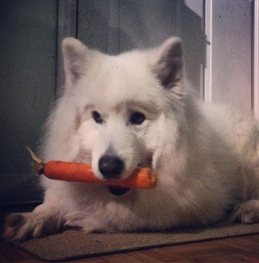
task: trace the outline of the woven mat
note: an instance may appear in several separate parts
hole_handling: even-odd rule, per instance
[[[16,245],[25,250],[47,261],[58,261],[75,259],[80,258],[135,250],[140,249],[156,247],[200,241],[237,236],[255,233],[259,233],[259,224],[244,225],[240,224],[233,224],[229,225],[222,225],[206,228],[191,228],[174,231],[145,233],[123,233],[103,234],[97,233],[91,234],[87,234],[82,231],[76,230],[68,230],[62,233],[41,238],[20,242],[15,242]]]

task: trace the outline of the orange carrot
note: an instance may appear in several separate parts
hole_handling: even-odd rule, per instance
[[[50,161],[45,164],[43,170],[44,168],[44,175],[52,179],[70,181],[79,181],[83,182],[99,184],[103,185],[118,186],[132,188],[154,188],[156,184],[156,177],[152,173],[151,168],[142,168],[137,170],[131,175],[127,178],[122,180],[114,179],[102,180],[97,178],[92,171],[91,165],[82,163],[70,162],[54,161]]]
[[[70,162],[56,161],[50,161],[45,164],[28,148],[27,148],[35,162],[32,165],[35,172],[39,174],[43,174],[47,177],[51,179],[82,182],[96,184],[113,186],[117,186],[131,188],[141,188],[150,189],[156,187],[156,176],[153,174],[151,169],[146,167],[138,169],[131,175],[128,178],[119,180],[120,179],[114,179],[102,180],[96,177],[93,172],[91,165],[83,163]]]

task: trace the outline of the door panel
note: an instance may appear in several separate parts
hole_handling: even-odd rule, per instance
[[[55,76],[56,72],[55,68],[56,54],[56,1],[49,1],[25,0],[21,1],[7,0],[1,0],[0,3],[0,115],[0,140],[1,144],[0,151],[0,203],[18,202],[25,202],[41,198],[39,194],[36,194],[35,187],[35,180],[37,179],[32,176],[29,164],[29,158],[25,148],[26,145],[30,146],[36,150],[42,133],[42,127],[55,96]]]

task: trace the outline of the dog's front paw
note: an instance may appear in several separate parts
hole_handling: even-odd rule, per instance
[[[4,237],[8,239],[15,240],[24,240],[33,237],[33,238],[51,234],[56,232],[62,227],[62,222],[58,214],[54,213],[47,213],[36,208],[33,212],[29,213],[20,213],[12,214],[7,217],[5,222],[4,233]]]
[[[87,233],[96,232],[105,232],[107,231],[107,227],[99,220],[92,218],[89,214],[79,211],[75,211],[67,214],[64,218],[65,222],[64,226],[69,227],[75,228],[79,228],[83,230],[83,231]]]
[[[27,215],[26,213],[22,214],[18,213],[16,214],[12,214],[7,217],[5,222],[4,231],[4,237],[8,238],[9,239],[15,239],[15,237],[18,231],[25,223],[25,218]]]
[[[235,208],[235,211],[232,217],[232,218],[242,222],[243,223],[258,223],[259,221],[259,200],[250,200],[248,201],[243,203]]]

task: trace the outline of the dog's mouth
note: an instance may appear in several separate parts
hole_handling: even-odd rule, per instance
[[[108,189],[110,193],[114,196],[122,196],[129,192],[132,189],[130,188],[118,186],[108,186]],[[145,160],[145,161],[144,163],[142,159],[142,162],[137,165],[138,168],[145,167],[151,167],[152,162],[152,158],[150,157]]]
[[[111,194],[115,196],[121,196],[126,194],[130,189],[130,188],[123,187],[113,186],[108,186],[108,189]]]

